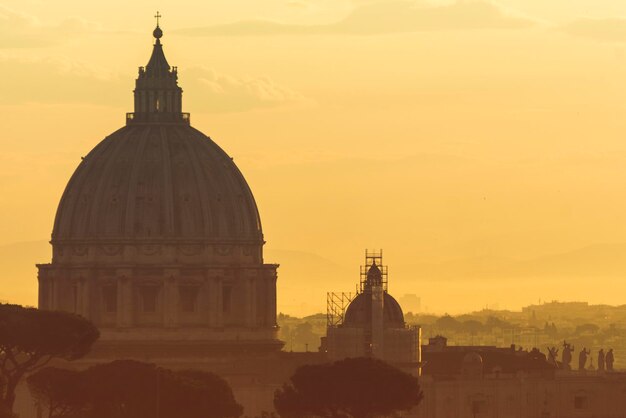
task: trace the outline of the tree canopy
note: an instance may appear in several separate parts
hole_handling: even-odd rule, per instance
[[[27,378],[28,385],[32,395],[39,405],[46,408],[48,412],[48,418],[69,417],[79,415],[85,404],[85,389],[79,376],[80,372],[72,370],[49,367],[45,367]]]
[[[18,305],[0,304],[0,406],[8,411],[12,410],[15,397],[15,389],[25,374],[30,373],[45,366],[51,359],[58,358],[68,360],[74,360],[82,357],[89,352],[92,345],[99,337],[99,331],[91,322],[80,316],[70,313],[58,311],[48,311],[22,307]]]
[[[352,358],[328,364],[304,366],[296,370],[290,381],[275,393],[274,406],[282,418],[298,418],[312,416],[328,418],[367,418],[390,415],[396,412],[409,410],[418,405],[423,396],[416,377],[402,371],[380,360],[369,358]]]
[[[48,418],[71,418],[78,412],[81,418],[234,418],[241,416],[242,408],[236,401],[228,383],[215,374],[199,371],[186,371],[176,372],[158,367],[153,364],[127,360],[120,360],[109,363],[97,365],[78,373],[55,368],[46,368],[29,377],[29,385],[40,403],[45,406],[48,412]],[[64,388],[59,388],[55,386],[66,378],[72,380],[68,382],[67,388],[77,388],[76,393],[72,394]]]
[[[451,316],[447,315],[446,315],[436,320],[435,324],[439,329],[448,330],[456,330],[460,329],[461,325],[461,323],[456,319]]]

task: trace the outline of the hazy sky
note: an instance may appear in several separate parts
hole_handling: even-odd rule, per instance
[[[384,248],[390,273],[390,289],[395,296],[417,293],[431,312],[458,312],[496,304],[513,308],[543,300],[587,300],[598,303],[624,304],[626,261],[626,2],[611,0],[520,0],[482,1],[342,0],[86,1],[0,0],[0,262],[6,273],[0,280],[0,299],[34,305],[37,286],[34,263],[49,261],[48,241],[59,196],[81,157],[124,122],[124,112],[132,110],[132,90],[138,67],[149,59],[156,8],[162,13],[163,42],[169,63],[178,66],[186,111],[191,112],[193,125],[215,139],[235,160],[250,183],[260,208],[267,243],[267,261],[279,263],[279,310],[300,315],[325,310],[325,290],[353,290],[364,248]]]

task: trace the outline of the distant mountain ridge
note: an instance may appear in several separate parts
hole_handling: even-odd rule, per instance
[[[428,281],[452,280],[456,281],[473,280],[490,280],[558,278],[615,278],[626,277],[626,243],[592,245],[567,252],[547,255],[525,260],[517,260],[488,256],[450,260],[439,263],[399,263],[393,266],[393,280],[404,281],[404,288],[415,285],[416,291]],[[319,312],[325,305],[327,291],[354,291],[358,280],[358,266],[344,266],[317,254],[303,251],[278,249],[266,249],[265,261],[280,263],[278,284],[279,310],[286,312],[310,313]],[[0,264],[4,268],[0,281],[0,299],[16,303],[35,305],[37,298],[37,276],[35,264],[49,262],[51,255],[50,244],[44,240],[0,245]]]
[[[587,246],[582,248],[567,252],[542,256],[525,260],[517,260],[487,256],[463,259],[450,260],[440,263],[420,263],[412,264],[406,267],[423,279],[498,279],[532,277],[573,277],[577,278],[592,277],[626,277],[626,243],[610,244],[606,243]]]

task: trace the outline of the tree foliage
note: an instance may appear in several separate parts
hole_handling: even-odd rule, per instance
[[[578,325],[576,328],[575,333],[578,334],[595,334],[599,332],[600,331],[600,327],[598,325],[590,323],[584,323],[586,324]]]
[[[228,383],[214,374],[200,371],[188,371],[176,372],[158,367],[152,364],[128,360],[120,360],[109,363],[97,365],[82,372],[72,374],[66,370],[51,368],[41,370],[29,378],[29,384],[41,403],[47,407],[49,418],[70,418],[78,415],[83,418],[236,418],[242,414],[242,408],[236,401]],[[54,386],[67,377],[71,378],[68,387],[78,388],[75,396]]]
[[[328,364],[303,366],[296,371],[291,380],[275,393],[274,406],[282,418],[297,418],[313,416],[328,418],[369,418],[379,416],[387,416],[400,411],[406,411],[418,405],[423,396],[416,377],[395,368],[380,360],[368,358],[356,358],[343,360]]]
[[[82,357],[89,352],[90,348],[100,335],[97,328],[90,322],[84,318],[67,312],[38,310],[33,308],[25,308],[18,305],[0,304],[0,403],[7,411],[12,411],[15,395],[15,389],[25,375],[43,367],[52,359],[57,358],[68,360],[74,360]]]
[[[447,315],[446,315],[436,320],[438,321],[435,322],[436,327],[443,330],[451,330],[455,331],[460,329],[461,327],[461,323],[456,319],[451,316]]]
[[[80,372],[72,370],[52,367],[45,367],[27,378],[29,388],[36,402],[48,412],[47,417],[52,418],[71,417],[79,415],[85,407],[85,389],[80,378]]]
[[[475,335],[479,333],[484,330],[484,326],[480,321],[474,320],[468,320],[464,322],[463,321],[462,328],[463,330],[473,335]]]

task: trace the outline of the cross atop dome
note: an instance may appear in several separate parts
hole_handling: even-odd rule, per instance
[[[159,12],[160,11],[157,11],[155,16],[154,16],[156,20],[156,27],[153,32],[153,35],[157,40],[158,43],[160,39],[163,35],[163,32],[160,27],[159,25],[159,21],[162,16]]]

